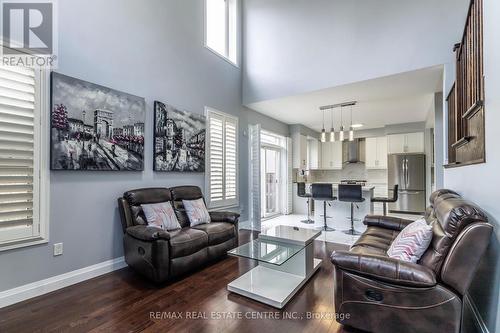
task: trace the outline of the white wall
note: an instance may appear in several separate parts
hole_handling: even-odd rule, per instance
[[[466,197],[480,205],[488,214],[491,222],[495,227],[495,233],[492,238],[490,246],[470,291],[473,300],[480,312],[488,327],[490,332],[500,332],[500,309],[499,304],[500,296],[500,248],[499,244],[500,234],[500,206],[499,201],[500,187],[500,151],[498,145],[500,141],[500,132],[498,128],[500,121],[500,40],[497,35],[500,30],[500,3],[496,0],[484,0],[484,56],[485,90],[486,164],[454,168],[445,170],[444,179],[444,187],[456,190]]]
[[[450,52],[454,43],[459,40],[469,0],[421,0],[417,1],[383,0],[374,1],[360,0],[244,0],[244,33],[243,100],[245,104],[287,96],[398,73],[451,62]]]

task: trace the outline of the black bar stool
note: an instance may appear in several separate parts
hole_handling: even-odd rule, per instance
[[[335,229],[328,226],[327,223],[326,205],[332,206],[330,202],[336,200],[337,198],[333,196],[333,191],[332,184],[312,184],[312,198],[315,200],[319,200],[323,201],[323,211],[324,225],[318,229],[325,231],[335,231]]]
[[[301,222],[307,224],[313,224],[314,222],[310,217],[310,213],[311,199],[312,195],[310,193],[306,193],[306,184],[303,182],[298,182],[297,185],[297,193],[298,197],[306,198],[307,200],[307,218],[306,220],[302,220]]]
[[[372,202],[382,202],[384,205],[384,216],[388,215],[387,214],[387,203],[391,202],[395,202],[398,201],[398,191],[399,185],[397,184],[393,186],[392,193],[392,197],[385,198],[383,197],[374,197],[372,198]]]
[[[338,196],[339,196],[338,200],[344,202],[350,202],[351,206],[350,220],[351,222],[351,228],[342,232],[351,235],[361,235],[361,232],[354,230],[354,208],[355,204],[360,202],[364,202],[366,200],[362,196],[362,185],[349,185],[339,184],[338,187]],[[356,205],[357,209],[359,207]]]
[[[398,199],[398,184],[396,184],[395,186],[394,184],[393,190],[392,197],[373,197],[371,200],[371,202],[379,202],[383,203],[383,215],[386,216],[387,214],[387,203],[393,203],[397,201]]]

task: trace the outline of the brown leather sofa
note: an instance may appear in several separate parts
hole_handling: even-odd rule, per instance
[[[480,260],[489,242],[493,227],[487,223],[487,218],[480,208],[451,190],[440,190],[433,193],[425,217],[428,223],[433,226],[433,239],[428,249],[417,263],[402,262],[388,257],[386,253],[391,243],[401,230],[412,221],[386,216],[367,216],[363,222],[369,227],[349,251],[337,251],[332,254],[331,260],[335,267],[334,288],[335,307],[341,318],[340,323],[371,332],[398,333],[403,332],[407,333],[416,332],[420,333],[433,332],[459,333],[461,327],[463,298],[473,278]]]
[[[188,218],[183,207],[182,200],[191,200],[203,198],[200,188],[195,186],[181,186],[170,188],[151,188],[132,190],[124,193],[123,197],[118,199],[118,203],[124,235],[123,240],[124,244],[125,260],[129,266],[142,275],[157,283],[161,283],[184,274],[225,255],[227,251],[238,245],[238,226],[239,214],[230,212],[210,212],[211,223],[199,225],[191,228]],[[166,231],[159,228],[147,226],[146,219],[140,205],[170,201],[174,209],[182,229],[173,231]]]

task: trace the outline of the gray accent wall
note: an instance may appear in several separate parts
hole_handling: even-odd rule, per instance
[[[204,173],[156,173],[152,171],[153,109],[153,100],[159,100],[183,109],[202,114],[207,106],[238,116],[240,129],[246,129],[248,121],[265,121],[257,115],[243,113],[241,107],[241,70],[222,59],[204,47],[204,1],[154,0],[143,1],[125,0],[67,0],[59,2],[59,65],[58,72],[146,98],[147,111],[145,155],[145,172],[51,172],[50,179],[50,240],[48,244],[0,252],[0,265],[2,272],[0,279],[0,291],[8,289],[85,267],[122,256],[122,234],[116,200],[125,190],[154,186],[165,187],[190,184],[204,187]],[[244,132],[240,130],[240,201],[246,204],[248,189],[246,138]],[[53,243],[64,242],[64,255],[53,257]],[[273,129],[288,133],[288,126],[275,121]],[[266,124],[272,123],[266,119]]]
[[[500,165],[500,156],[498,145],[500,134],[498,127],[500,123],[500,97],[498,93],[500,85],[500,40],[497,35],[500,30],[500,3],[495,0],[484,0],[484,63],[485,85],[485,115],[486,163],[477,165],[446,169],[444,173],[444,187],[456,190],[469,199],[475,202],[486,211],[492,224],[495,228],[486,254],[483,258],[476,276],[469,291],[471,299],[490,333],[500,332],[500,241],[500,207],[499,203]],[[451,88],[452,80],[446,80],[448,86],[444,88],[446,92]],[[475,332],[481,332],[477,326]]]

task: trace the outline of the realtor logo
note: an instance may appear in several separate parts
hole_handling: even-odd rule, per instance
[[[2,65],[16,65],[32,67],[50,67],[54,68],[56,46],[55,5],[54,1],[49,0],[41,1],[33,0],[29,1],[13,0],[0,0],[1,4],[1,16],[2,22],[1,26],[2,32],[1,38],[2,52]]]

